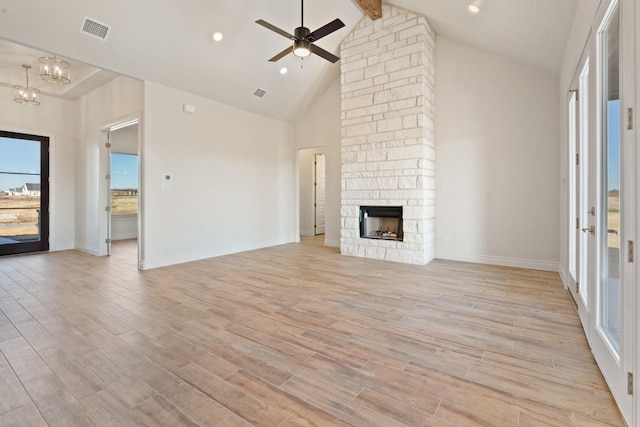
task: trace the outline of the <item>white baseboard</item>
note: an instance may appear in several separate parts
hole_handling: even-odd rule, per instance
[[[339,238],[338,240],[329,239],[325,238],[324,245],[330,247],[340,247],[340,242]]]
[[[303,230],[301,229],[299,233],[300,235],[305,236],[313,236],[315,235],[313,230]]]
[[[137,232],[131,233],[124,232],[122,233],[112,233],[111,237],[112,241],[122,240],[133,239],[137,238]]]
[[[82,244],[80,244],[76,242],[75,247],[76,250],[89,253],[90,254],[98,256],[99,252],[98,248]]]
[[[562,281],[565,289],[569,289],[569,277],[565,268],[562,264],[559,264],[558,272],[559,272]]]
[[[294,241],[292,237],[291,239],[279,239],[267,241],[249,243],[241,245],[226,247],[222,249],[215,250],[204,252],[196,252],[187,254],[156,258],[151,260],[147,259],[140,260],[139,268],[144,270],[189,262],[243,252],[290,243]]]
[[[522,268],[558,272],[559,270],[559,263],[557,262],[543,261],[493,256],[471,254],[443,251],[436,251],[435,258],[456,261],[476,263]]]

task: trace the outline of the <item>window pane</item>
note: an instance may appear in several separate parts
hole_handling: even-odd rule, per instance
[[[111,197],[112,215],[136,215],[138,211],[138,156],[134,155],[117,153],[112,153],[111,157],[112,179]]]
[[[0,137],[0,172],[27,173],[40,175],[40,142],[22,139]],[[0,190],[5,190],[9,184],[0,182]],[[14,182],[13,186],[20,185]]]
[[[600,230],[603,244],[602,252],[601,277],[599,281],[599,325],[614,349],[620,351],[621,291],[620,274],[620,203],[620,118],[619,73],[619,14],[617,6],[607,21],[601,33],[600,47],[601,55],[603,114],[601,118],[604,129],[601,155],[603,159],[602,190],[602,202],[604,219]]]
[[[48,137],[17,133],[0,130],[0,255],[4,255],[44,250],[48,250]]]
[[[0,194],[0,235],[3,239],[2,244],[18,243],[28,241],[38,241],[40,237],[40,226],[41,220],[40,215],[41,199],[40,176],[14,174],[0,173],[0,184],[3,190]]]

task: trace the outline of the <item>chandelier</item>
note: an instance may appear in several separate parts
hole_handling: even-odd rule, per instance
[[[68,62],[58,59],[54,54],[54,57],[42,57],[39,59],[40,63],[40,77],[47,82],[61,84],[68,84],[71,82],[69,73],[70,69],[70,65]]]
[[[14,95],[14,101],[22,104],[33,105],[39,105],[39,95],[40,91],[38,89],[29,87],[29,81],[28,70],[32,68],[30,65],[21,65],[25,68],[26,80],[26,86],[14,85],[15,94]]]

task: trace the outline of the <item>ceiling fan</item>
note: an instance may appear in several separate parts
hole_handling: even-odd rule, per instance
[[[293,35],[261,19],[254,22],[281,35],[293,41],[293,45],[284,50],[269,60],[271,62],[277,61],[290,53],[302,58],[306,57],[313,53],[333,63],[337,62],[340,58],[315,45],[314,42],[327,35],[345,26],[345,25],[340,19],[336,19],[312,32],[308,28],[304,27],[304,7],[303,0],[301,0],[301,26],[296,28]]]

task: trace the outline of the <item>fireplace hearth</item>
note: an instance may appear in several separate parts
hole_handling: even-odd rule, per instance
[[[360,238],[402,241],[403,237],[402,206],[360,206]]]

